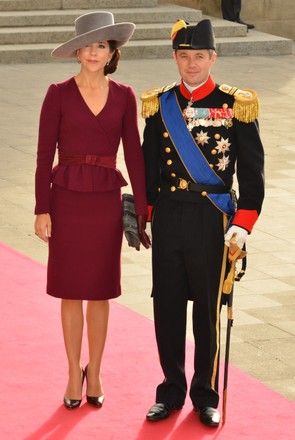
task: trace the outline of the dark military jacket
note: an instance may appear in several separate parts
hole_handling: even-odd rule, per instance
[[[261,210],[264,194],[264,154],[263,147],[260,137],[257,118],[250,122],[244,122],[248,117],[242,116],[239,121],[233,114],[236,98],[213,84],[208,94],[206,92],[206,84],[201,91],[201,99],[198,99],[198,94],[194,94],[194,101],[187,112],[189,97],[183,94],[184,85],[174,85],[173,89],[176,95],[178,103],[196,144],[196,148],[199,148],[210,166],[224,183],[226,187],[231,188],[236,174],[237,185],[233,185],[238,189],[237,211],[232,223],[245,228],[250,232]],[[180,178],[191,182],[191,177],[179,156],[162,118],[160,107],[154,114],[147,118],[144,133],[143,150],[145,159],[147,194],[149,205],[154,205],[160,196],[167,196],[173,199],[199,203],[205,202],[203,194],[185,190],[179,187]],[[195,117],[190,119],[191,108],[199,110],[193,110]],[[158,97],[167,91],[157,93]],[[247,100],[241,104],[247,106]],[[224,89],[228,91],[227,85]]]

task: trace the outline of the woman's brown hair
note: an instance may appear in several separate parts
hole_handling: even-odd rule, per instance
[[[113,55],[109,63],[109,64],[106,65],[104,69],[104,73],[105,75],[113,73],[116,71],[119,61],[121,57],[121,53],[119,49],[116,48],[116,41],[110,40],[112,41],[108,41],[110,47],[110,51],[112,52],[114,51]]]

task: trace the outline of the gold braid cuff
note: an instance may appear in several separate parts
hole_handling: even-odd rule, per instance
[[[159,95],[169,90],[177,84],[175,83],[172,84],[167,86],[156,88],[149,89],[142,94],[140,98],[141,98],[142,102],[142,109],[141,113],[143,118],[149,118],[149,117],[154,115],[159,109]]]
[[[233,116],[238,120],[242,122],[249,123],[254,121],[258,118],[259,114],[259,110],[260,104],[257,94],[254,90],[243,90],[223,84],[218,88],[223,92],[234,96],[235,100],[233,107]]]

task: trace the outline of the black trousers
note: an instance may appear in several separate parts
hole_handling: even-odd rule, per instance
[[[194,371],[190,386],[190,396],[194,406],[206,406],[217,407],[219,399],[218,392],[219,338],[220,327],[219,322],[221,293],[219,288],[224,256],[224,240],[223,215],[208,199],[204,199],[199,203],[177,202],[163,196],[155,207],[152,227],[153,239],[152,255],[153,261],[153,300],[156,337],[161,365],[164,375],[164,381],[157,387],[156,402],[164,402],[179,406],[183,405],[188,388],[185,370],[185,351],[187,308],[188,301],[193,300],[193,311],[192,315],[195,344]]]
[[[222,14],[224,19],[227,20],[232,21],[236,21],[240,19],[241,7],[241,0],[222,0],[221,4]]]

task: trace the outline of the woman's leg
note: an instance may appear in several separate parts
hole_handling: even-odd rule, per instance
[[[82,378],[81,373],[81,360],[80,362],[83,328],[83,315],[82,300],[68,300],[62,299],[61,304],[61,316],[64,340],[66,352],[68,360],[69,370],[69,379],[65,394],[68,399],[81,399],[81,382]]]
[[[101,363],[107,334],[109,311],[109,300],[101,300],[99,301],[88,301],[86,317],[87,322],[89,353],[89,362],[87,370],[87,396],[94,396],[98,397],[104,395],[103,391],[100,376]]]

